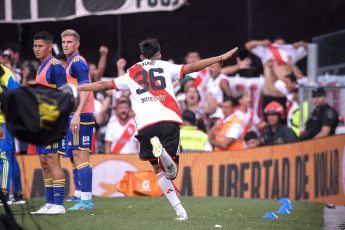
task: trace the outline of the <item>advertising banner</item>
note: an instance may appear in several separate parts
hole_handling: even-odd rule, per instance
[[[174,183],[182,196],[219,196],[266,199],[278,199],[286,197],[292,200],[332,203],[338,205],[345,205],[345,135],[338,135],[321,139],[281,145],[234,151],[189,153],[181,153],[179,169],[179,173]],[[127,171],[153,171],[149,162],[140,161],[137,154],[123,155],[98,154],[91,157],[93,172],[93,195],[106,197],[125,196],[116,190],[117,186]],[[18,156],[18,160],[22,170],[23,192],[25,197],[39,197],[44,196],[44,184],[42,172],[39,162],[38,156]],[[69,159],[63,158],[62,163],[66,177],[66,194],[72,195],[74,191],[73,184],[72,167]],[[149,180],[143,180],[143,188],[149,187]]]
[[[185,4],[185,0],[118,0],[114,1],[104,0],[62,0],[58,1],[46,0],[5,0],[0,2],[0,23],[28,23],[44,21],[51,21],[68,20],[80,17],[95,15],[113,15],[135,13],[161,11],[173,11]]]

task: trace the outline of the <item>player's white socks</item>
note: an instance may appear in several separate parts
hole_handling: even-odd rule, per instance
[[[170,156],[163,147],[162,152],[161,156],[158,159],[159,164],[162,169],[165,172],[165,176],[169,179],[173,179],[176,177],[177,173],[177,167],[175,163]]]
[[[176,207],[181,203],[178,197],[174,186],[171,180],[167,179],[164,174],[166,174],[163,172],[161,172],[157,174],[158,182],[161,189],[164,194],[174,208]]]
[[[92,198],[92,193],[90,192],[81,192],[81,200],[91,200]]]
[[[75,190],[74,195],[76,197],[80,198],[81,196],[81,190]]]

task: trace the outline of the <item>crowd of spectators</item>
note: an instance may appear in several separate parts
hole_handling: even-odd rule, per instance
[[[338,124],[338,113],[326,103],[326,91],[322,88],[315,88],[312,92],[312,102],[316,108],[311,115],[307,114],[309,102],[305,101],[303,105],[298,105],[298,87],[297,80],[302,78],[303,74],[295,64],[307,55],[307,43],[301,41],[288,45],[283,38],[276,38],[273,43],[269,39],[247,41],[245,48],[261,59],[264,69],[263,75],[265,79],[262,90],[263,96],[262,108],[264,112],[262,117],[253,109],[250,92],[244,89],[233,92],[229,75],[235,75],[238,71],[251,68],[252,61],[248,56],[242,60],[237,57],[237,64],[223,67],[223,63],[217,63],[202,71],[188,75],[182,80],[174,82],[175,91],[178,104],[183,120],[181,131],[181,143],[182,151],[210,151],[233,150],[288,143],[333,135]],[[94,132],[93,153],[102,153],[125,154],[138,152],[138,143],[135,137],[136,133],[134,121],[135,112],[131,107],[131,95],[127,93],[118,93],[113,90],[105,93],[95,92],[95,118],[96,124]],[[23,60],[20,55],[20,45],[12,43],[2,49],[0,60],[2,64],[12,70],[17,82],[24,86],[34,84],[39,62],[35,60]],[[106,66],[108,55],[108,48],[102,45],[99,50],[100,57],[98,63],[88,63],[91,78],[93,82],[102,80]],[[118,72],[114,77],[122,76],[126,71],[127,62],[123,57],[116,62]],[[200,60],[200,54],[194,51],[186,54],[184,63],[190,63]],[[30,145],[17,141],[17,148],[20,153],[30,153]],[[63,65],[67,65],[66,55],[60,53],[55,56]],[[305,124],[304,128],[300,127],[300,107],[303,106]]]

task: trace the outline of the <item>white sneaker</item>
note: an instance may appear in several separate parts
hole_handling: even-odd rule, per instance
[[[55,205],[51,207],[45,214],[55,215],[60,214],[65,214],[66,212],[65,208],[61,205]]]
[[[178,215],[177,216],[174,220],[180,221],[187,220],[188,220],[188,216],[186,212],[182,213]]]
[[[30,214],[35,215],[39,215],[46,214],[46,212],[53,206],[46,204],[45,205],[41,207],[38,211],[34,212],[30,212]]]
[[[150,139],[151,144],[153,148],[152,152],[155,157],[157,158],[161,156],[163,148],[162,145],[159,140],[158,137],[154,136],[154,137]]]

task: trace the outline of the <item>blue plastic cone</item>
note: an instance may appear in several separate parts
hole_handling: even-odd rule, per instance
[[[287,204],[291,204],[292,202],[287,198],[283,198],[279,200],[278,203]]]
[[[285,204],[281,206],[280,209],[295,209],[289,204]]]
[[[269,212],[267,213],[262,217],[265,218],[270,218],[270,219],[274,218],[278,218],[273,212]]]
[[[276,213],[281,214],[291,214],[289,210],[285,208],[281,208],[283,209],[279,209]]]

